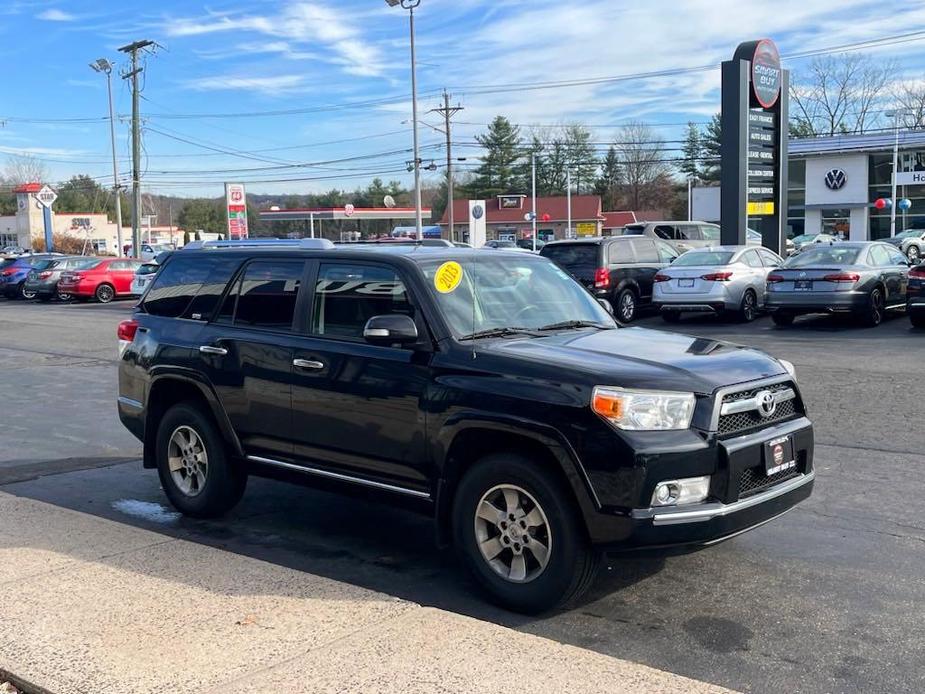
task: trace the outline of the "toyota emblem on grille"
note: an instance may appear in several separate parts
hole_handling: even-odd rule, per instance
[[[765,390],[756,394],[755,399],[757,405],[757,409],[760,415],[765,418],[768,418],[772,416],[776,410],[777,402],[775,394],[770,391]]]

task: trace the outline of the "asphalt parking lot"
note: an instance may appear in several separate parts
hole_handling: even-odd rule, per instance
[[[817,432],[817,489],[809,501],[775,522],[716,547],[683,556],[612,556],[589,596],[577,608],[531,620],[484,604],[448,552],[435,549],[428,520],[392,508],[264,480],[253,480],[243,503],[227,518],[217,522],[183,519],[167,507],[155,473],[139,468],[139,444],[121,428],[116,416],[116,324],[130,312],[130,301],[105,305],[42,305],[0,300],[0,488],[5,491],[396,595],[739,690],[821,692],[919,691],[925,674],[922,606],[925,602],[925,483],[918,475],[925,465],[925,429],[919,425],[921,389],[916,385],[925,361],[925,332],[912,330],[906,317],[896,317],[871,330],[828,318],[804,318],[788,329],[775,328],[767,317],[745,326],[705,318],[689,319],[669,329],[757,346],[793,362]],[[639,326],[668,329],[657,317],[640,320]]]

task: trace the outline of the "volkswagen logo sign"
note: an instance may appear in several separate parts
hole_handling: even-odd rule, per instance
[[[757,409],[760,415],[764,418],[769,418],[775,413],[777,404],[775,393],[765,390],[755,394],[755,400],[757,405]]]
[[[482,218],[484,214],[484,208],[480,205],[476,205],[472,207],[472,217],[477,220]]]
[[[846,175],[844,171],[834,167],[825,174],[825,184],[830,190],[837,191],[844,187],[847,181]]]

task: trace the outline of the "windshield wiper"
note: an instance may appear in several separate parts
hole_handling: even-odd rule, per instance
[[[525,335],[538,336],[535,330],[523,327],[497,327],[479,331],[460,337],[459,340],[469,340],[494,337],[503,337],[515,335]]]
[[[543,326],[536,329],[540,331],[549,331],[580,328],[591,327],[597,328],[603,330],[612,329],[612,326],[608,326],[595,321],[581,320],[568,320]]]

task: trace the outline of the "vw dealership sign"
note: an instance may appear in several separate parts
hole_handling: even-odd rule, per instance
[[[842,189],[847,182],[847,177],[844,171],[837,168],[835,168],[828,171],[825,176],[825,184],[828,189],[835,191]]]

